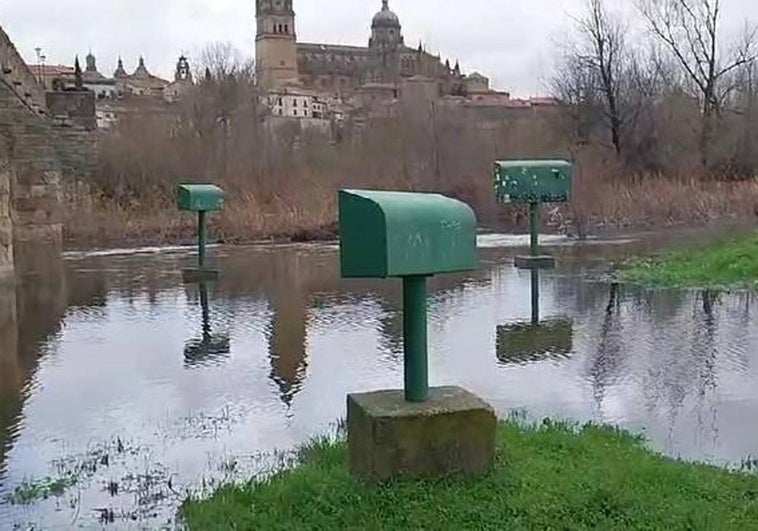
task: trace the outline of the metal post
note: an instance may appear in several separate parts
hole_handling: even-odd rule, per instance
[[[409,276],[403,278],[403,293],[404,357],[405,395],[407,402],[425,402],[429,396],[427,339],[427,293],[425,276]]]
[[[530,202],[529,206],[530,224],[530,240],[531,256],[537,256],[539,253],[539,202]]]
[[[532,325],[538,325],[540,320],[539,297],[539,270],[533,269],[531,272],[531,293],[532,315]]]
[[[204,269],[205,263],[206,240],[205,227],[205,211],[198,211],[198,261],[200,270]]]

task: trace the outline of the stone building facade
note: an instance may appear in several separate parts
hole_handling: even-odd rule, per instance
[[[451,66],[449,62],[427,52],[421,44],[416,48],[406,46],[399,17],[390,9],[388,0],[383,0],[381,10],[372,18],[370,39],[367,47],[297,42],[293,0],[257,0],[256,74],[259,86],[265,92],[276,92],[285,86],[294,84],[322,93],[342,96],[352,94],[368,85],[399,85],[403,79],[420,76],[434,80],[440,96],[457,93],[463,90],[464,78],[459,65]]]

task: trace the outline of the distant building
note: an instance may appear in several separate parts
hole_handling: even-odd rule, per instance
[[[259,86],[263,92],[274,92],[285,86],[296,84],[325,94],[346,95],[360,90],[368,84],[399,85],[402,79],[421,76],[435,80],[439,96],[461,90],[463,78],[458,63],[452,68],[449,62],[442,62],[440,58],[425,51],[421,44],[416,48],[406,47],[399,18],[389,7],[388,0],[383,0],[381,10],[372,18],[371,33],[367,47],[328,44],[298,43],[296,39],[295,16],[292,0],[257,0],[256,74]]]
[[[188,59],[183,55],[178,59],[174,81],[166,85],[163,89],[163,97],[167,102],[172,103],[179,101],[189,92],[194,85],[194,81]]]
[[[107,77],[98,70],[96,57],[90,52],[85,59],[86,67],[81,73],[81,88],[95,93],[97,123],[99,128],[108,129],[117,123],[122,115],[141,109],[159,110],[164,104],[176,102],[186,95],[193,83],[192,76],[188,60],[183,56],[179,58],[174,82],[170,82],[150,73],[143,57],[139,58],[138,66],[131,75],[126,71],[123,60],[119,56],[117,68],[112,77]],[[56,91],[64,91],[77,90],[77,67],[42,65],[31,65],[30,68],[42,81],[47,90]]]
[[[123,75],[125,73],[121,59],[119,59],[119,66],[114,74],[114,78],[121,94],[128,94],[140,96],[146,96],[163,97],[165,88],[169,85],[168,81],[151,74],[146,67],[144,57],[140,57],[138,66],[132,75]]]

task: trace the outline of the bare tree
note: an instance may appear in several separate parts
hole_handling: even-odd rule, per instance
[[[596,71],[600,84],[599,88],[605,105],[604,113],[609,127],[612,143],[617,155],[621,155],[622,148],[621,131],[624,124],[620,102],[623,71],[624,49],[625,36],[626,30],[619,21],[608,14],[604,4],[604,0],[588,0],[587,8],[588,12],[584,18],[577,21],[579,27],[584,36],[589,53],[582,57],[589,67]]]
[[[677,60],[694,89],[701,103],[702,121],[699,143],[701,160],[704,166],[708,166],[710,159],[710,146],[715,125],[722,109],[723,102],[734,88],[728,81],[731,73],[754,62],[758,56],[756,27],[747,27],[741,40],[724,56],[721,49],[721,0],[638,0],[638,6],[654,35],[663,42]]]
[[[565,49],[562,64],[555,77],[553,84],[562,100],[572,106],[574,111],[581,114],[579,118],[580,137],[587,135],[587,126],[595,112],[599,111],[616,155],[620,157],[623,147],[623,130],[626,120],[622,94],[626,64],[629,56],[626,49],[626,39],[627,29],[619,19],[608,12],[604,0],[587,0],[585,13],[580,17],[575,19],[576,36]]]

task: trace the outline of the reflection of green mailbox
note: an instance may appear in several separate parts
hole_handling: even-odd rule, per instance
[[[218,272],[205,268],[206,233],[205,218],[205,212],[218,211],[224,209],[225,195],[223,190],[215,185],[201,184],[182,184],[177,187],[177,204],[180,211],[198,212],[198,269],[185,269],[184,274],[185,282],[196,282],[206,280],[213,280],[218,277]]]
[[[525,269],[553,268],[556,262],[552,256],[538,256],[539,222],[539,205],[544,202],[567,202],[571,199],[572,183],[572,166],[569,162],[558,160],[518,160],[516,161],[495,161],[495,192],[498,202],[506,204],[528,204],[530,217],[530,257],[516,257],[516,266]]]
[[[212,334],[210,320],[210,315],[207,284],[200,282],[199,286],[201,310],[202,314],[202,337],[198,339],[193,339],[186,344],[184,349],[185,365],[189,367],[199,367],[206,366],[228,356],[231,352],[230,339],[227,334]]]
[[[538,324],[530,323],[520,323],[497,327],[497,358],[504,364],[522,364],[545,360],[551,358],[569,357],[573,350],[573,321],[562,319],[551,319]]]
[[[371,191],[341,191],[339,195],[340,243],[342,276],[348,278],[378,278],[401,277],[403,281],[404,314],[405,387],[406,401],[423,402],[430,396],[428,387],[426,278],[438,274],[472,270],[478,267],[476,243],[476,218],[472,209],[465,203],[436,194]]]

